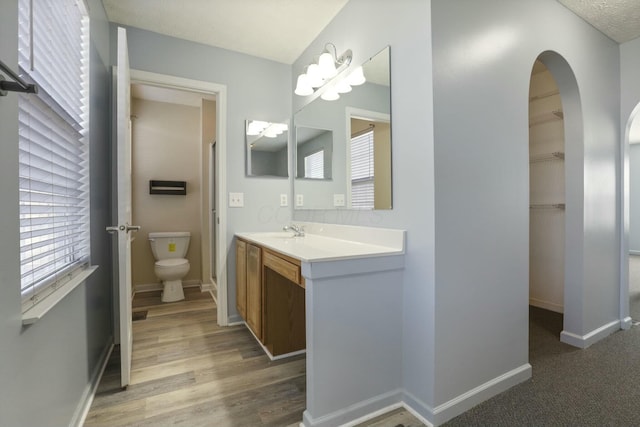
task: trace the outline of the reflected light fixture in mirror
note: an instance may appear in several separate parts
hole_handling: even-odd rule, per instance
[[[322,54],[318,57],[318,61],[307,66],[306,72],[298,76],[295,93],[300,96],[309,96],[324,88],[321,98],[325,100],[335,100],[339,99],[341,93],[346,93],[351,91],[351,86],[364,84],[365,80],[362,67],[358,67],[350,74],[345,78],[341,78],[337,79],[338,73],[350,65],[352,58],[352,53],[349,49],[339,57],[337,55],[337,50],[334,44],[327,43]]]
[[[257,136],[261,137],[274,138],[288,130],[287,124],[281,123],[272,123],[264,121],[253,120],[249,122],[247,126],[247,130],[246,134],[249,136]]]

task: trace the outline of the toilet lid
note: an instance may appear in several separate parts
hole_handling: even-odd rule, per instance
[[[173,267],[187,264],[190,262],[186,259],[182,258],[171,258],[173,259],[168,259],[157,261],[155,264],[160,267]]]

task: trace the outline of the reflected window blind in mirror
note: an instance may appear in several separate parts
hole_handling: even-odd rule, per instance
[[[305,178],[324,179],[324,150],[321,150],[309,155],[304,158],[304,167],[305,171],[304,174]]]
[[[365,209],[374,209],[374,156],[373,152],[374,136],[373,127],[354,135],[351,140],[351,202],[352,208]]]

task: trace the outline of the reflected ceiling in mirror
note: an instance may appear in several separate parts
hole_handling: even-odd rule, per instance
[[[287,122],[278,123],[255,120],[246,120],[245,125],[246,159],[246,166],[247,176],[258,177],[262,176],[269,177],[279,177],[288,178],[288,143],[289,127]]]
[[[392,209],[391,126],[390,48],[387,47],[362,64],[362,68],[366,83],[352,87],[351,91],[341,94],[337,100],[328,101],[318,96],[294,115],[294,123],[297,134],[299,129],[320,129],[330,131],[332,136],[332,147],[331,156],[324,155],[324,162],[331,165],[331,179],[305,179],[303,165],[309,152],[301,149],[305,142],[303,134],[296,135],[295,154],[296,170],[294,182],[294,192],[297,200],[303,200],[302,205],[296,202],[295,209]],[[366,166],[356,165],[352,162],[358,153],[352,149],[352,142],[355,138],[368,151],[367,156],[359,159],[365,161]],[[353,169],[367,166],[368,170],[366,175],[352,173]],[[366,144],[362,144],[364,128],[370,128],[370,132],[366,133]],[[352,69],[347,69],[344,74],[348,76]],[[366,199],[363,203],[363,191],[366,191]]]

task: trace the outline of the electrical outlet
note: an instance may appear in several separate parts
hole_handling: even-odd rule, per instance
[[[280,205],[281,207],[285,207],[288,206],[288,199],[287,194],[280,194]]]
[[[303,194],[296,194],[296,205],[297,207],[301,207],[304,206],[304,198]]]
[[[244,205],[244,193],[231,193],[230,191],[229,196],[229,207],[243,207]]]
[[[344,207],[345,205],[345,198],[344,194],[334,194],[333,197],[334,203],[334,207]]]

